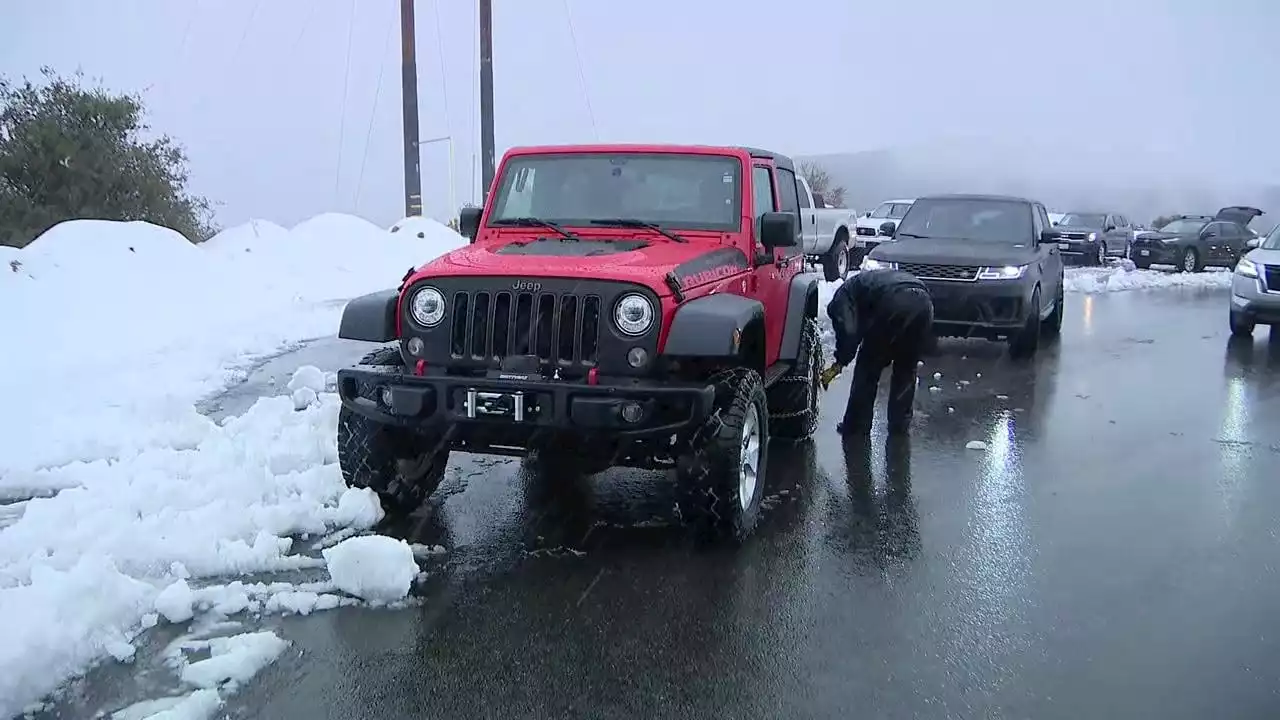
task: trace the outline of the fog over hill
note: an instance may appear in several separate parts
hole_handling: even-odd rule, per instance
[[[1051,211],[1110,210],[1125,213],[1136,222],[1148,223],[1158,215],[1177,213],[1211,213],[1225,205],[1245,204],[1260,207],[1268,213],[1254,223],[1254,229],[1265,230],[1280,220],[1280,174],[1270,181],[1255,179],[1268,174],[1258,167],[1232,173],[1189,153],[1147,153],[1107,147],[1069,148],[1042,141],[958,138],[907,147],[800,157],[825,167],[836,183],[847,187],[846,204],[861,211],[889,198],[951,192],[984,192],[1017,195],[1042,200]]]

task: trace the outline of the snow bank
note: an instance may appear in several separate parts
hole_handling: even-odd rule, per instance
[[[333,432],[339,403],[316,368],[303,368],[289,385],[292,396],[262,399],[242,416],[217,424],[195,410],[193,402],[226,383],[235,364],[304,339],[334,333],[344,298],[394,285],[406,271],[465,241],[431,220],[412,220],[421,233],[391,233],[356,218],[326,214],[289,230],[260,221],[227,231],[198,247],[171,231],[144,223],[73,221],[56,226],[23,250],[5,252],[0,272],[0,330],[7,352],[0,354],[0,379],[11,419],[0,433],[0,494],[62,490],[54,497],[32,499],[0,536],[0,717],[11,716],[101,659],[131,660],[138,634],[160,622],[185,622],[201,613],[306,612],[356,602],[333,593],[332,584],[209,582],[212,577],[324,567],[324,560],[296,553],[294,537],[369,529],[382,515],[371,492],[346,489],[337,466]],[[214,713],[221,696],[197,692],[142,709],[164,718]]]
[[[1233,273],[1226,269],[1210,268],[1201,273],[1190,273],[1156,270],[1139,270],[1134,268],[1131,262],[1126,260],[1114,267],[1098,268],[1070,268],[1066,270],[1065,288],[1067,292],[1092,294],[1138,290],[1178,288],[1205,290],[1229,289]]]
[[[198,247],[175,232],[146,223],[76,220],[55,226],[23,250],[7,252],[0,273],[0,333],[7,351],[0,356],[0,386],[17,421],[0,434],[0,492],[21,483],[23,474],[39,467],[126,454],[189,432],[186,410],[200,397],[227,384],[230,369],[249,359],[305,339],[334,334],[344,299],[393,286],[407,270],[466,242],[440,223],[416,217],[404,223],[416,231],[391,233],[353,216],[321,215],[290,229],[259,220],[225,231]]]

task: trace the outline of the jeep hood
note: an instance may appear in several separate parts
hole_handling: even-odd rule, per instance
[[[671,294],[667,276],[672,273],[685,289],[749,270],[748,257],[737,248],[690,236],[690,243],[678,243],[663,238],[629,237],[585,237],[579,241],[555,238],[514,238],[472,245],[450,252],[421,267],[414,273],[414,277],[505,276],[524,278],[549,277],[578,277],[636,283],[648,286],[660,295]]]
[[[1024,246],[995,242],[934,238],[900,238],[896,242],[879,245],[869,253],[869,257],[876,260],[893,262],[986,266],[1020,265],[1031,262],[1035,257],[1035,247],[1029,243]]]

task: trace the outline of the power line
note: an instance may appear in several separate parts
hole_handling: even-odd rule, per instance
[[[567,0],[562,0],[562,4],[568,24],[572,47],[574,52],[581,89],[592,126],[593,134],[598,142],[599,138],[598,128],[586,81],[573,21]]]
[[[340,111],[340,118],[337,155],[337,166],[335,172],[334,202],[337,203],[339,191],[343,144],[350,75],[356,4],[356,0],[351,0],[348,25],[348,32],[344,78],[342,101]]]
[[[355,212],[359,210],[358,206],[363,185],[363,180],[378,106],[381,94],[386,65],[386,57],[393,35],[393,31],[396,26],[394,14],[390,14],[384,42],[374,100],[366,135],[366,141],[361,161],[355,197]]]

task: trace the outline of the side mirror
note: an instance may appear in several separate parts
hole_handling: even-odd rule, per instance
[[[1247,241],[1245,245],[1247,249],[1254,249],[1258,248],[1261,244],[1261,238],[1254,238]]]
[[[886,221],[879,226],[878,231],[878,235],[880,236],[892,238],[896,231],[897,227],[895,223],[891,221]]]
[[[1117,229],[1115,225],[1108,225],[1104,228],[1104,232],[1111,232]]]
[[[459,212],[459,233],[474,243],[479,229],[481,219],[483,212],[483,208],[475,207],[463,207]]]
[[[1213,230],[1206,230],[1202,231],[1199,237],[1203,240],[1210,239],[1218,236],[1217,232]]]
[[[1054,227],[1058,226],[1059,222],[1057,221],[1053,221],[1052,224]]]
[[[871,216],[871,211],[866,211],[862,214],[864,218],[870,218]]]
[[[798,217],[795,213],[773,212],[766,212],[761,215],[760,222],[760,243],[769,251],[783,247],[795,247],[798,243]]]
[[[1047,229],[1043,230],[1039,239],[1040,243],[1045,244],[1056,243],[1062,236],[1061,231],[1053,229]]]

